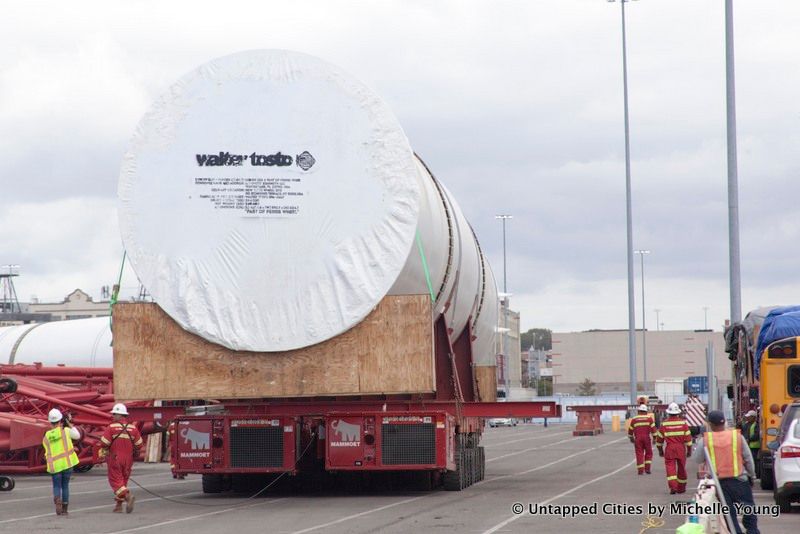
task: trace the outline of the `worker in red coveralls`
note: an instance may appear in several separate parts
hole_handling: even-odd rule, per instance
[[[108,475],[108,481],[114,493],[115,505],[113,512],[122,513],[123,501],[125,504],[125,511],[130,514],[133,510],[135,499],[127,485],[132,469],[133,459],[143,444],[142,436],[134,425],[127,422],[128,411],[124,404],[118,403],[112,408],[113,421],[105,430],[101,439],[100,457],[107,457]]]
[[[648,397],[643,395],[638,397],[637,398],[637,404],[639,405],[643,405],[647,406],[648,404]],[[655,412],[648,412],[648,414],[653,421],[656,422]]]
[[[638,414],[631,419],[628,431],[628,436],[630,440],[635,446],[636,467],[639,475],[646,473],[650,475],[653,453],[651,436],[655,437],[657,430],[645,404],[638,406]]]
[[[691,453],[691,444],[692,440],[690,430],[686,421],[681,415],[681,408],[674,402],[668,406],[666,412],[668,416],[660,425],[656,438],[659,456],[664,457],[668,484],[670,494],[685,493],[687,484],[686,459]]]

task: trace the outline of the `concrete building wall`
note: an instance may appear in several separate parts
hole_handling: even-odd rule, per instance
[[[512,310],[508,310],[508,357],[506,360],[505,371],[510,387],[515,388],[521,387],[522,365],[520,323],[520,313]],[[500,331],[496,337],[496,354],[500,355],[503,354],[503,342],[504,334]],[[498,388],[501,389],[503,384],[500,380],[500,369],[498,365]],[[502,309],[499,319],[499,328],[503,328]]]
[[[553,333],[552,365],[556,393],[574,393],[578,384],[588,378],[597,384],[598,392],[606,393],[623,392],[629,390],[628,331],[589,331],[587,332]],[[730,363],[724,350],[724,340],[721,332],[702,331],[646,331],[647,362],[647,384],[644,383],[644,370],[642,348],[642,332],[637,330],[637,372],[638,380],[648,392],[654,390],[654,380],[665,378],[681,378],[706,374],[706,363],[705,350],[709,341],[714,344],[716,372],[719,386],[723,387],[730,382]]]

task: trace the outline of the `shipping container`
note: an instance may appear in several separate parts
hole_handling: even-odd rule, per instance
[[[691,376],[684,380],[684,394],[692,394],[696,395],[708,393],[708,376]]]

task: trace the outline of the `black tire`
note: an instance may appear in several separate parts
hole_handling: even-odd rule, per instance
[[[214,474],[202,474],[202,487],[203,493],[210,494],[221,493],[223,490],[223,479],[222,475]]]
[[[17,391],[17,382],[10,378],[0,378],[0,393],[13,393]]]
[[[760,485],[761,489],[766,490],[770,490],[774,489],[774,474],[772,469],[763,465],[761,474]]]
[[[482,446],[478,447],[479,463],[480,466],[479,471],[479,480],[482,481],[485,479],[485,467],[486,463],[485,452],[485,448]]]
[[[94,466],[93,464],[79,464],[78,466],[74,467],[74,471],[78,473],[85,473],[91,470]]]
[[[463,464],[462,466],[463,476],[463,488],[469,487],[472,483],[471,478],[471,449],[466,449],[462,451],[461,456]]]
[[[456,469],[452,471],[449,470],[444,473],[442,480],[444,489],[448,491],[460,491],[464,488],[463,481],[463,471],[461,463],[461,451],[455,451],[455,459]]]
[[[15,486],[15,482],[13,478],[5,476],[0,476],[0,491],[9,491],[13,490]]]
[[[791,513],[791,501],[788,496],[780,496],[776,494],[774,498],[777,505],[778,505],[780,513],[784,514]]]
[[[433,487],[433,472],[429,471],[422,471],[416,474],[416,482],[415,486],[417,487],[419,491],[432,491]]]

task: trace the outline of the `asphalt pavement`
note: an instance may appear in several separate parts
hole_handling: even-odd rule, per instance
[[[173,479],[166,464],[136,464],[133,478],[153,494],[133,486],[138,499],[133,514],[112,514],[113,500],[102,466],[72,477],[69,518],[57,517],[53,511],[50,482],[47,476],[17,477],[14,491],[0,493],[0,532],[115,533],[169,531],[174,534],[271,532],[288,534],[321,533],[413,533],[449,532],[489,534],[494,532],[581,533],[673,533],[686,517],[669,513],[670,504],[685,496],[669,496],[662,462],[656,455],[653,475],[637,476],[632,446],[621,432],[591,437],[573,437],[571,425],[521,425],[514,428],[487,429],[482,444],[486,447],[487,471],[485,480],[461,492],[397,490],[388,489],[350,493],[340,488],[318,493],[277,492],[251,499],[235,494],[203,495],[199,476]],[[793,512],[775,517],[764,515],[759,518],[761,533],[800,533],[800,506],[795,505]],[[773,505],[771,493],[756,490],[756,504]],[[666,507],[659,518],[658,506]],[[520,505],[524,513],[514,513]]]

